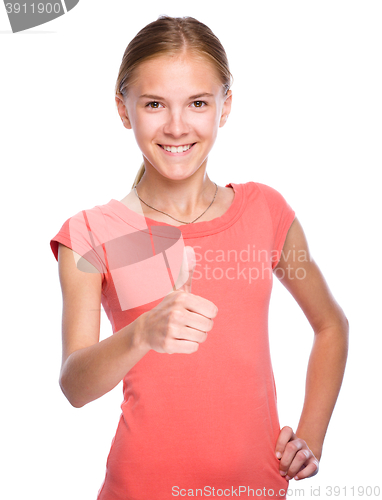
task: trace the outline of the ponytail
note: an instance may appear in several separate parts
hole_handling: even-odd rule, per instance
[[[135,179],[133,183],[132,190],[138,184],[143,176],[145,169],[144,162],[143,162],[140,167],[136,175]]]

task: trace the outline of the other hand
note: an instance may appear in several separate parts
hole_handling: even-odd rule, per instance
[[[291,428],[287,426],[281,429],[275,448],[276,457],[280,460],[279,468],[280,474],[288,480],[293,478],[296,480],[303,479],[317,475],[319,468],[319,460],[317,459],[304,440],[296,436]]]

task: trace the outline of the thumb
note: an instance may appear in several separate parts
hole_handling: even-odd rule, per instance
[[[196,263],[195,250],[190,246],[185,246],[183,253],[183,258],[178,278],[175,284],[174,289],[181,290],[191,293],[191,286],[192,278]]]

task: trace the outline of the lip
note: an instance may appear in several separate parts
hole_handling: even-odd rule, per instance
[[[161,151],[167,155],[179,157],[180,156],[185,156],[191,152],[196,143],[190,143],[192,144],[190,148],[187,150],[181,153],[173,153],[168,151],[163,148],[161,144],[158,144],[159,148],[160,146]],[[175,147],[183,146],[184,145],[180,145],[178,146],[173,146]],[[164,145],[168,146],[167,144]],[[189,142],[188,144],[190,144]],[[187,145],[186,143],[185,145]],[[174,145],[170,145],[172,146]]]

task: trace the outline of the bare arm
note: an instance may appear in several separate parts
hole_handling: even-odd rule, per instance
[[[193,354],[207,338],[207,333],[213,328],[213,319],[217,313],[217,307],[210,301],[191,293],[191,283],[195,262],[194,249],[186,246],[180,275],[188,277],[179,288],[166,295],[157,306],[141,315],[137,319],[108,338],[99,342],[102,277],[98,272],[83,272],[77,269],[75,258],[81,257],[66,246],[59,244],[59,272],[63,298],[63,317],[62,328],[63,350],[62,364],[59,382],[63,392],[73,406],[80,407],[100,397],[115,387],[132,367],[151,349],[161,353],[178,353]]]
[[[100,328],[101,293],[102,278],[100,273],[86,273],[77,269],[74,257],[75,252],[63,245],[59,244],[59,273],[63,299],[62,334],[62,363],[59,382],[63,392],[71,404],[76,407],[80,407],[100,397],[114,388],[124,377],[129,370],[148,352],[149,348],[140,342],[142,322],[142,316],[110,337],[99,342]]]
[[[283,249],[283,254],[275,270],[275,274],[293,296],[305,314],[314,331],[314,340],[307,371],[305,398],[300,420],[295,435],[290,428],[285,428],[281,431],[276,450],[285,451],[280,464],[280,469],[288,473],[288,478],[297,473],[303,463],[303,455],[308,453],[301,453],[300,462],[296,462],[299,468],[294,473],[294,468],[288,471],[292,455],[302,449],[300,440],[304,441],[317,459],[321,458],[324,439],[342,382],[346,363],[348,348],[348,334],[349,330],[348,321],[343,311],[332,295],[324,278],[317,265],[311,257],[305,235],[299,222],[296,218],[290,228]],[[312,459],[310,463],[305,462],[306,470],[298,475],[301,479],[315,470]]]

